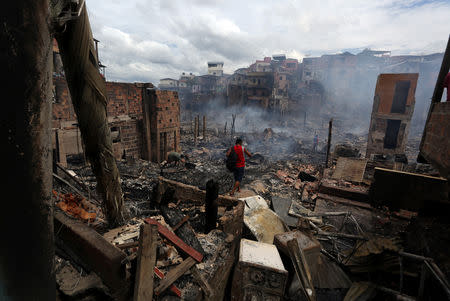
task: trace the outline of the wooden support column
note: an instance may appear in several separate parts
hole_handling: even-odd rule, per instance
[[[219,188],[219,184],[215,181],[211,179],[206,184],[206,195],[205,200],[206,218],[205,233],[208,233],[212,230],[216,228],[217,218],[217,214],[218,206],[216,201],[218,197]]]
[[[197,117],[195,117],[194,122],[194,128],[193,132],[194,140],[194,145],[198,144],[197,143],[197,125],[198,121]]]
[[[148,88],[145,86],[142,91],[143,99],[142,103],[143,113],[144,129],[146,142],[145,140],[146,150],[146,159],[150,162],[152,158],[151,149],[151,131],[150,118],[151,114],[150,105],[150,95],[153,91]]]
[[[196,136],[199,137],[200,123],[200,117],[201,116],[197,115],[197,125],[196,132]]]
[[[49,0],[3,1],[0,13],[0,42],[1,46],[0,57],[2,85],[2,97],[9,100],[0,111],[1,119],[3,168],[5,176],[2,182],[2,189],[4,193],[10,192],[14,197],[3,202],[0,214],[0,225],[2,229],[3,242],[0,248],[0,300],[55,300],[54,246],[53,231],[53,207],[51,198],[52,180],[52,150],[51,129],[52,113],[51,109],[52,97],[52,40],[48,25],[49,19]]]
[[[331,145],[332,131],[332,125],[333,119],[330,119],[329,124],[329,130],[328,135],[327,148],[326,159],[325,166],[327,169],[329,162],[329,157]]]
[[[134,301],[144,301],[148,300],[151,301],[153,297],[153,289],[154,269],[156,262],[156,255],[158,240],[158,225],[143,224],[140,228],[139,246],[137,264],[137,268],[134,292]]]

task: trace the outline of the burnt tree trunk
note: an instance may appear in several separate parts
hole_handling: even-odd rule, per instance
[[[47,0],[24,0],[3,2],[0,17],[0,59],[2,78],[2,94],[5,104],[0,111],[2,117],[1,128],[3,140],[2,146],[3,172],[5,176],[2,182],[2,192],[11,196],[3,198],[0,219],[3,245],[0,249],[0,295],[9,300],[56,300],[54,261],[53,218],[51,195],[52,181],[51,121],[51,97],[52,74],[51,70],[52,44],[49,28],[49,4]]]
[[[205,208],[206,213],[205,222],[206,220],[205,229],[205,234],[209,233],[211,230],[216,229],[217,218],[218,212],[218,207],[216,201],[218,197],[219,189],[219,184],[211,179],[206,183],[206,187]]]
[[[86,7],[84,6],[78,19],[67,22],[64,31],[57,35],[58,42],[72,101],[77,117],[81,134],[85,147],[85,154],[91,165],[97,180],[97,189],[104,201],[105,212],[109,223],[113,226],[125,222],[123,199],[118,170],[112,149],[112,143],[110,129],[108,124],[106,107],[107,103],[105,82],[98,70],[98,64]]]

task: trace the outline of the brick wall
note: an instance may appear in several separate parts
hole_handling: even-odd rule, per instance
[[[147,87],[153,87],[151,83],[146,84],[142,83],[128,83],[106,82],[107,96],[108,101],[107,106],[108,122],[112,130],[113,142],[113,150],[116,158],[120,159],[123,154],[137,158],[142,157],[144,141],[144,133],[142,121],[143,117],[142,103],[143,89]],[[54,129],[59,129],[61,138],[59,142],[66,149],[70,147],[71,140],[64,139],[65,135],[62,133],[74,131],[74,126],[77,122],[76,115],[71,102],[69,90],[66,81],[64,77],[60,75],[54,75],[53,80],[54,86],[53,121],[52,125]],[[178,115],[176,118],[170,114],[162,114],[160,118],[162,119],[161,126],[171,125],[170,118],[174,124],[179,121],[179,104],[177,95],[177,109]],[[60,149],[55,144],[54,149]],[[161,103],[160,107],[166,105]],[[168,120],[165,119],[167,115]]]
[[[144,138],[143,133],[142,120],[134,119],[129,119],[125,120],[115,121],[110,122],[110,127],[112,131],[113,140],[114,142],[114,137],[118,135],[114,144],[120,143],[120,145],[115,146],[115,157],[119,159],[125,152],[125,156],[131,156],[135,158],[140,158],[143,150],[143,140]]]
[[[180,151],[179,140],[180,142],[180,103],[177,92],[173,91],[155,90],[148,90],[148,94],[150,107],[151,150],[152,161],[160,162],[167,159],[167,153],[171,151]]]
[[[108,116],[114,116],[127,115],[131,117],[135,117],[142,120],[142,91],[145,84],[139,83],[128,83],[110,82],[106,83],[108,102],[107,108],[108,112]]]

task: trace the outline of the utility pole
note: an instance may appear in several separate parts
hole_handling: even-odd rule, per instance
[[[206,141],[206,117],[207,116],[203,115],[203,140]]]
[[[1,119],[3,168],[5,176],[2,182],[2,191],[11,193],[13,199],[4,199],[0,213],[0,224],[3,243],[0,249],[0,288],[2,297],[8,300],[56,300],[54,254],[53,207],[51,194],[52,184],[52,151],[51,128],[52,113],[51,109],[52,97],[52,41],[49,26],[49,0],[4,1],[0,15],[0,42],[2,49],[0,56],[2,86],[2,96],[9,101],[0,111]]]

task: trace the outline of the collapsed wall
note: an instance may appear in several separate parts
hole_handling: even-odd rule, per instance
[[[108,120],[112,135],[114,156],[118,159],[125,157],[143,158],[158,162],[164,159],[169,151],[180,151],[179,143],[180,113],[178,93],[174,91],[163,91],[157,90],[151,93],[150,105],[147,113],[152,121],[150,125],[151,134],[148,139],[145,134],[143,101],[148,89],[153,89],[153,85],[149,83],[134,83],[106,82],[108,104],[107,105]],[[65,166],[67,162],[67,157],[82,154],[83,147],[75,113],[71,102],[67,84],[65,77],[59,74],[53,77],[54,92],[52,125],[53,131],[53,148],[58,162]],[[147,144],[153,145],[153,155],[151,159],[146,156],[145,148]],[[159,153],[157,150],[159,145]]]
[[[370,124],[368,141],[366,154],[366,158],[370,158],[372,154],[395,155],[399,155],[404,154],[407,140],[409,126],[414,109],[415,99],[415,93],[418,77],[418,73],[404,73],[402,74],[380,74],[377,81]]]

